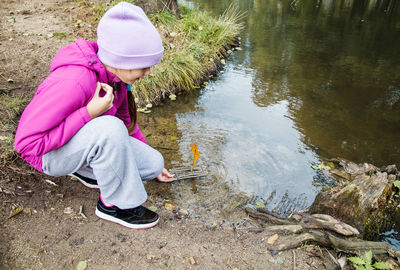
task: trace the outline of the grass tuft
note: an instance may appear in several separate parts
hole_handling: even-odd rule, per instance
[[[184,91],[189,91],[199,85],[201,81],[210,73],[217,69],[217,64],[226,54],[226,52],[234,43],[235,38],[239,33],[242,27],[239,21],[242,15],[237,9],[232,6],[219,18],[212,18],[208,13],[201,11],[182,8],[183,13],[183,17],[179,20],[170,13],[165,11],[149,15],[150,19],[158,29],[163,38],[164,47],[165,51],[161,62],[152,68],[151,75],[135,83],[134,88],[134,94],[139,100],[149,102],[157,102],[161,99],[179,90]]]
[[[27,99],[20,95],[5,94],[0,96],[0,106],[5,109],[0,110],[0,166],[3,166],[8,160],[16,155],[16,151],[14,148],[14,136],[13,131],[17,125],[19,117],[27,104]]]

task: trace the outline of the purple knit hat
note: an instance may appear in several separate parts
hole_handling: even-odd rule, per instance
[[[159,34],[154,26],[140,7],[131,4],[126,2],[120,2],[106,12],[99,22],[97,30],[97,43],[99,48],[97,55],[102,63],[111,67],[119,69],[124,69],[129,70],[146,68],[157,64],[160,60],[164,51],[161,38]]]

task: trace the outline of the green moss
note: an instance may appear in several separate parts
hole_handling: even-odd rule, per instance
[[[383,197],[382,203],[375,212],[370,215],[371,218],[366,220],[364,224],[365,231],[364,232],[364,239],[371,240],[377,240],[381,238],[380,234],[389,230],[394,229],[399,232],[400,226],[396,224],[400,221],[400,210],[398,206],[400,202],[400,200],[395,191],[393,187],[392,190],[387,190],[387,196],[384,195]],[[395,228],[392,226],[396,226]]]

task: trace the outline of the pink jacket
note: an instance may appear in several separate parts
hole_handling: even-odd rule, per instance
[[[25,109],[21,117],[15,136],[15,146],[21,157],[36,169],[42,172],[42,156],[47,153],[62,146],[70,140],[81,127],[91,120],[87,110],[86,106],[93,96],[96,88],[97,81],[113,85],[114,82],[120,82],[112,73],[108,72],[99,60],[96,53],[98,49],[96,42],[88,42],[79,38],[75,43],[70,44],[59,51],[52,62],[49,76],[40,84],[32,100]],[[121,89],[113,92],[115,97],[113,103],[113,107],[102,115],[113,115],[121,119],[128,127],[130,120],[127,99],[127,92],[126,85],[121,81]],[[147,143],[138,126],[131,136]]]

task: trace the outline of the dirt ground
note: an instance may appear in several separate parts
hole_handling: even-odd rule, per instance
[[[97,190],[89,189],[68,177],[52,178],[33,170],[15,154],[11,154],[6,163],[2,164],[0,170],[0,269],[77,269],[79,261],[86,261],[88,269],[335,269],[325,249],[316,247],[292,250],[275,254],[270,254],[266,240],[271,235],[266,232],[255,233],[245,226],[238,229],[226,222],[220,221],[212,226],[188,215],[164,209],[166,197],[157,192],[150,193],[146,206],[156,206],[161,217],[159,225],[149,230],[130,230],[119,225],[101,220],[95,216],[94,211],[99,194]],[[86,24],[79,7],[74,1],[4,0],[0,3],[1,32],[0,37],[0,100],[19,100],[15,108],[2,107],[0,132],[2,148],[10,147],[11,143],[6,139],[13,135],[18,121],[18,117],[24,107],[33,95],[37,86],[48,74],[51,59],[60,48],[75,40],[79,36],[93,32],[93,26]],[[23,208],[22,212],[12,217],[9,214],[19,208]],[[156,182],[151,185],[168,185]],[[147,123],[142,123],[145,129]],[[150,145],[153,139],[149,138]]]

